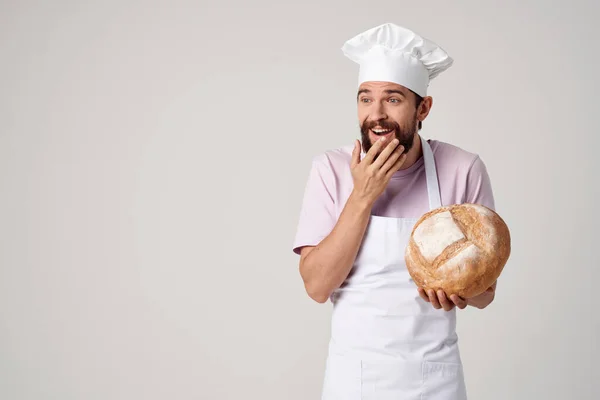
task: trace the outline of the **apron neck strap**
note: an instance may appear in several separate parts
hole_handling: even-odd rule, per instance
[[[421,142],[424,160],[425,169],[429,202],[430,210],[432,210],[441,207],[441,201],[436,166],[432,150],[428,142],[419,135]]]

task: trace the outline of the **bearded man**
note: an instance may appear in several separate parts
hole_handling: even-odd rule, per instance
[[[408,273],[404,259],[404,252],[416,221],[427,211],[449,204],[477,203],[494,210],[494,198],[486,167],[478,155],[448,143],[432,139],[426,140],[419,134],[434,102],[427,92],[430,81],[452,65],[453,60],[440,46],[408,29],[392,24],[384,24],[368,30],[347,41],[342,49],[347,57],[359,64],[357,111],[361,137],[352,145],[326,151],[314,158],[303,200],[293,251],[300,256],[299,267],[307,294],[320,304],[330,300],[333,305],[331,335],[322,394],[322,400],[385,399],[408,399],[465,400],[467,396],[456,332],[456,310],[470,306],[482,309],[491,303],[495,295],[496,283],[480,296],[464,299],[453,293],[426,291],[416,285]]]

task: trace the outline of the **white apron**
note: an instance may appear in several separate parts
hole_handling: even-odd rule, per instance
[[[404,259],[404,252],[417,218],[412,219],[371,216],[362,244],[351,272],[342,285],[332,293],[333,310],[330,343],[322,395],[323,400],[463,400],[467,398],[455,328],[456,322],[456,307],[451,311],[437,310],[418,295],[417,287],[407,271]],[[430,210],[441,206],[440,195],[435,164],[432,151],[428,142],[421,138],[424,159]]]

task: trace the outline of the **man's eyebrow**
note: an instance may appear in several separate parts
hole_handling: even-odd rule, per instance
[[[403,97],[407,97],[406,96],[403,91],[393,89],[389,89],[384,91],[387,94],[399,94],[403,96]]]
[[[357,94],[357,99],[361,94],[366,93],[370,93],[372,92],[368,89],[360,89]]]

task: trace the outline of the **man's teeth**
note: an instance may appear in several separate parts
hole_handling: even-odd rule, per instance
[[[392,131],[392,129],[386,129],[388,130],[380,129],[373,129],[373,131],[374,133],[379,135],[380,134],[384,134],[388,133]]]

